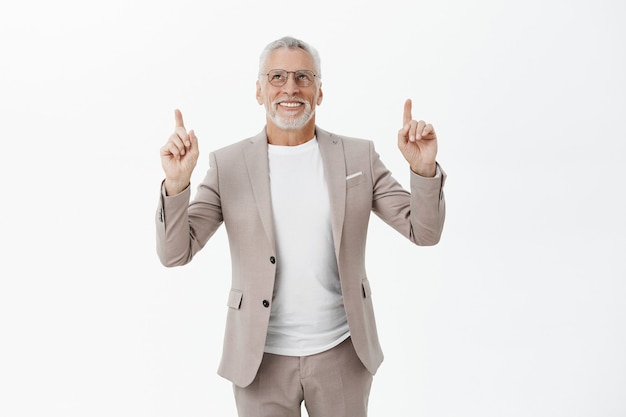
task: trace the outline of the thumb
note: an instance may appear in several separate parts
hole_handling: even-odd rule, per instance
[[[191,141],[191,146],[196,146],[198,142],[198,140],[194,130],[192,128],[189,133],[190,143]]]

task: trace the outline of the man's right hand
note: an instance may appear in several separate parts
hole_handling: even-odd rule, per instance
[[[193,130],[187,132],[185,128],[180,110],[175,109],[175,120],[176,124],[175,129],[165,145],[160,149],[161,163],[166,176],[165,183],[165,190],[167,195],[174,195],[183,191],[190,183],[192,173],[196,165],[199,154],[198,143],[197,138]]]

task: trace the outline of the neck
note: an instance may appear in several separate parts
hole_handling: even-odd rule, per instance
[[[284,146],[297,146],[309,141],[315,136],[315,126],[314,119],[311,119],[306,125],[299,129],[282,129],[278,127],[269,120],[267,122],[266,129],[266,133],[269,143],[273,145]]]

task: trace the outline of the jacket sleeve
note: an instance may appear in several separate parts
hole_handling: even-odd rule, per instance
[[[219,189],[219,177],[216,158],[212,153],[210,159],[210,167],[204,179],[200,185],[194,200],[190,203],[191,192],[189,187],[179,194],[172,196],[166,196],[163,185],[161,187],[161,194],[156,219],[156,232],[157,254],[162,264],[169,267],[187,264],[193,257],[206,243],[223,222]]]
[[[437,174],[432,178],[421,177],[410,170],[410,192],[406,191],[392,176],[390,172],[381,161],[372,144],[370,148],[370,156],[373,184],[373,192],[372,211],[385,222],[416,244],[422,246],[434,245],[438,243],[442,233],[445,217],[445,202],[443,188],[446,177],[445,172],[437,164]]]

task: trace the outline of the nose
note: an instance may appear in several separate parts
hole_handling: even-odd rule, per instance
[[[289,94],[299,91],[299,88],[296,82],[295,75],[296,74],[290,73],[287,74],[287,79],[286,83],[282,86],[283,91]]]

